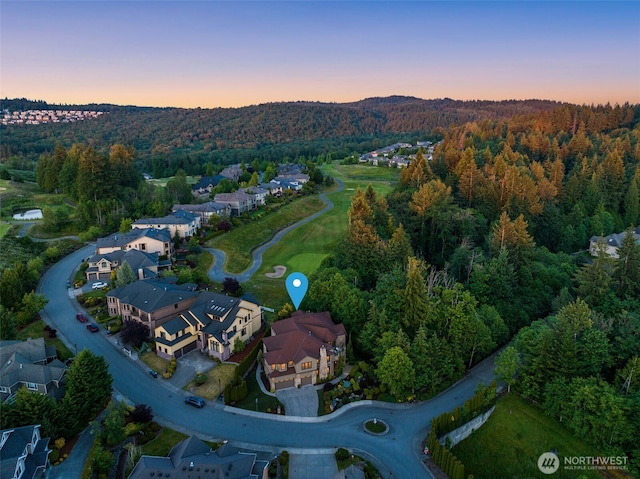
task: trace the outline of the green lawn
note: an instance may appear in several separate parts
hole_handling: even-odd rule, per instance
[[[255,369],[248,374],[247,379],[248,393],[247,397],[234,406],[239,408],[256,411],[265,412],[270,412],[275,411],[279,403],[276,397],[270,396],[263,393],[259,386],[256,378]],[[271,411],[267,411],[267,409],[271,409]]]
[[[392,189],[399,174],[399,170],[355,165],[346,166],[338,165],[323,166],[323,172],[341,180],[345,186],[342,191],[327,192],[327,196],[334,204],[334,208],[313,221],[297,228],[285,235],[280,242],[264,252],[262,265],[245,286],[245,290],[251,292],[267,306],[278,310],[285,302],[290,301],[285,286],[285,277],[294,270],[309,275],[317,269],[323,258],[332,253],[346,230],[347,224],[347,212],[356,188],[365,189],[370,183],[379,195],[387,194]],[[273,266],[284,265],[288,269],[283,277],[275,279],[267,278],[265,274],[273,271]]]
[[[596,448],[581,441],[559,423],[515,394],[509,394],[499,401],[493,414],[485,424],[470,436],[452,449],[453,454],[465,465],[465,475],[473,474],[476,479],[491,479],[508,478],[513,479],[543,477],[537,466],[537,460],[542,453],[556,449],[561,461],[567,456],[596,456],[600,453]],[[589,478],[600,478],[599,474],[593,471],[583,471],[563,470],[562,461],[560,468],[552,477],[557,478],[576,478],[582,474]]]
[[[16,339],[23,341],[27,340],[29,338],[35,339],[36,338],[44,337],[44,331],[45,323],[41,320],[37,320],[29,324],[22,329],[18,330],[16,335]],[[60,339],[56,338],[53,339],[45,338],[45,343],[50,346],[55,346],[58,357],[60,360],[64,361],[74,356],[74,352],[69,350]]]
[[[186,434],[176,431],[167,427],[164,427],[158,436],[147,444],[142,446],[142,455],[159,456],[163,457],[167,456],[171,449],[179,442],[187,438]]]
[[[9,223],[2,222],[1,224],[0,222],[0,238],[2,238],[10,229],[12,225]]]
[[[189,391],[193,388],[193,394],[209,400],[215,400],[224,390],[225,386],[233,380],[237,366],[230,364],[219,364],[212,369],[211,369],[205,373],[207,378],[204,384],[197,386],[193,380],[182,389]]]
[[[227,257],[225,269],[231,273],[239,273],[251,266],[251,251],[274,236],[280,230],[289,225],[297,222],[324,208],[326,204],[316,195],[302,198],[282,207],[274,213],[268,214],[261,218],[246,224],[212,240],[210,246],[226,251]]]

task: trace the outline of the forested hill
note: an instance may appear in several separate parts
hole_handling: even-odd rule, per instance
[[[368,148],[376,138],[383,144],[388,140],[414,141],[452,126],[482,119],[498,119],[553,109],[562,104],[556,102],[541,100],[509,101],[457,101],[449,99],[425,100],[412,97],[394,96],[383,98],[371,98],[350,104],[303,102],[270,103],[239,108],[192,109],[139,107],[102,104],[76,105],[57,105],[23,99],[1,100],[0,107],[10,111],[32,109],[75,109],[109,111],[99,119],[66,124],[24,125],[3,127],[0,157],[5,158],[14,155],[35,159],[42,153],[52,151],[57,141],[68,147],[75,143],[86,143],[101,151],[116,143],[135,147],[138,158],[144,160],[159,156],[188,155],[198,162],[228,163],[243,159],[276,160],[284,156],[328,154],[345,155]]]

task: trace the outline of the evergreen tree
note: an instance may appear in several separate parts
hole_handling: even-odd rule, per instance
[[[116,275],[115,286],[117,287],[126,285],[135,282],[137,279],[136,275],[127,261],[123,261],[121,265],[116,271]]]
[[[402,296],[404,307],[404,314],[402,320],[403,325],[413,331],[417,331],[419,327],[427,321],[429,310],[427,292],[424,278],[422,272],[425,268],[424,263],[414,257],[410,257],[408,261],[406,286]]]
[[[626,230],[625,235],[618,250],[618,254],[619,258],[616,263],[616,268],[613,274],[613,279],[615,280],[617,292],[620,297],[640,298],[640,241],[636,240],[633,230],[630,228]]]
[[[391,394],[401,401],[414,385],[415,372],[413,364],[409,356],[401,347],[396,346],[387,350],[379,364],[376,373],[382,384],[387,385]]]
[[[77,355],[66,375],[66,390],[61,405],[63,411],[73,411],[73,414],[65,414],[65,436],[70,437],[76,434],[84,428],[104,406],[106,401],[111,395],[112,378],[108,370],[108,364],[102,356],[98,356],[86,349]]]

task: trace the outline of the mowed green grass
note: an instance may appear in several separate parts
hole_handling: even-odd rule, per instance
[[[0,222],[0,238],[1,238],[8,232],[12,225],[9,223],[2,222],[1,224]]]
[[[563,466],[564,456],[596,456],[601,453],[594,447],[581,441],[560,423],[545,415],[543,411],[533,406],[515,394],[509,394],[499,401],[493,414],[484,425],[452,449],[453,454],[465,465],[465,476],[472,473],[476,479],[498,479],[502,478],[519,479],[545,477],[537,467],[537,460],[542,453],[556,449],[561,461],[560,469],[550,477],[559,478],[577,478],[582,474],[589,478],[600,478],[596,471],[584,471],[564,470]]]
[[[265,251],[262,265],[245,286],[245,290],[249,291],[262,301],[265,306],[279,310],[285,302],[290,302],[285,285],[285,276],[295,271],[308,275],[314,272],[326,256],[332,253],[347,229],[347,213],[357,188],[364,189],[370,184],[380,196],[388,193],[394,186],[399,175],[399,170],[355,165],[330,165],[323,167],[323,173],[343,181],[344,187],[342,191],[327,192],[327,196],[334,204],[334,208],[316,219],[295,229],[284,236],[280,242]],[[266,278],[265,273],[273,272],[273,268],[278,265],[286,266],[287,271],[282,278]]]
[[[253,249],[269,240],[280,230],[291,224],[295,223],[323,209],[327,205],[316,195],[302,198],[282,207],[275,212],[246,224],[212,240],[209,245],[215,248],[223,250],[227,256],[225,270],[231,273],[240,273],[249,267],[252,262],[251,253]]]

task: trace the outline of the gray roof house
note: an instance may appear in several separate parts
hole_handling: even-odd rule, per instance
[[[137,228],[125,233],[115,233],[106,237],[97,239],[96,254],[100,254],[107,253],[119,250],[125,250],[136,249],[145,252],[151,253],[156,252],[162,256],[172,257],[173,251],[173,244],[171,236],[167,229],[161,229],[149,228],[141,229]]]
[[[172,206],[172,211],[182,210],[187,211],[195,215],[199,215],[203,224],[209,223],[211,216],[215,215],[221,218],[230,216],[231,212],[231,208],[228,203],[219,203],[212,201],[199,204],[177,204]]]
[[[203,291],[187,310],[157,327],[155,331],[156,349],[157,354],[163,357],[179,357],[188,352],[197,348],[213,357],[225,360],[230,357],[236,340],[247,342],[262,327],[262,311],[258,303],[248,299],[234,297],[214,292]]]
[[[48,448],[49,438],[40,438],[40,424],[7,429],[0,431],[0,477],[4,479],[33,479],[37,477],[42,477],[49,463],[48,456],[50,452]]]
[[[189,479],[198,477],[216,479],[268,479],[268,461],[257,460],[257,453],[243,452],[227,443],[214,450],[200,439],[194,436],[190,436],[173,447],[167,457],[151,456],[142,456],[127,479],[154,479],[158,477],[165,477],[173,479]]]
[[[619,258],[618,250],[627,233],[626,231],[619,233],[615,233],[611,235],[603,237],[599,236],[594,236],[590,238],[590,244],[589,251],[592,256],[598,256],[598,244],[601,240],[604,244],[606,249],[606,253],[613,258]],[[636,243],[640,244],[640,224],[630,233],[634,236]]]
[[[194,236],[197,232],[201,225],[201,220],[200,216],[183,210],[177,210],[171,214],[163,217],[151,218],[142,218],[132,223],[132,229],[141,229],[154,228],[160,230],[165,229],[169,230],[170,235],[173,239],[176,233],[182,238]]]
[[[166,261],[160,262],[158,253],[148,253],[134,249],[127,250],[129,251],[119,250],[102,254],[96,254],[88,259],[89,266],[84,273],[88,282],[98,280],[109,280],[112,271],[116,270],[125,262],[127,262],[136,275],[139,280],[148,279],[157,277],[159,268],[165,268],[170,266],[170,261]]]
[[[116,288],[108,292],[106,296],[109,315],[114,316],[120,315],[124,321],[129,320],[135,320],[141,322],[149,327],[151,335],[153,336],[155,328],[188,308],[195,300],[198,295],[193,284],[186,284],[178,285],[163,279],[154,279],[146,281],[139,281]]]
[[[28,390],[57,397],[62,396],[61,383],[62,379],[66,372],[67,368],[62,362],[57,359],[55,347],[46,345],[43,338],[38,338],[25,341],[0,341],[0,400],[9,401],[21,387],[26,387]]]
[[[216,175],[214,176],[201,176],[200,180],[191,187],[193,195],[199,197],[208,197],[214,187],[216,187],[221,181],[227,177],[220,175]]]
[[[239,216],[247,212],[255,209],[256,205],[254,196],[241,191],[237,191],[232,193],[220,193],[215,195],[214,202],[219,203],[228,204],[231,209],[232,215]]]

